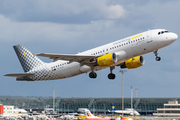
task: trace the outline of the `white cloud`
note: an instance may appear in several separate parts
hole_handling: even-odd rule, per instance
[[[122,6],[118,5],[112,5],[108,7],[107,12],[107,18],[112,19],[118,19],[124,15],[125,13],[125,11]]]
[[[125,13],[125,11],[121,5],[107,5],[107,0],[97,0],[99,1],[92,0],[88,0],[84,1],[80,0],[72,1],[57,0],[53,1],[49,0],[43,0],[35,1],[33,0],[29,1],[25,1],[17,0],[15,4],[12,2],[6,1],[0,2],[0,13],[9,18],[13,20],[19,21],[22,22],[49,22],[64,23],[68,24],[71,23],[75,24],[79,23],[80,24],[85,23],[89,23],[92,21],[98,20],[113,19],[118,19],[122,17]]]
[[[104,40],[102,39],[107,40],[108,37],[113,38],[111,37],[115,37],[114,39],[113,40],[119,39],[124,37],[122,35],[130,35],[128,32],[128,34],[123,30],[127,29],[123,27],[122,26],[121,24],[117,25],[113,20],[102,20],[92,21],[88,24],[65,24],[46,22],[17,22],[5,17],[5,16],[0,14],[0,33],[1,31],[0,37],[1,41],[14,41],[18,42],[37,41],[56,41],[60,42],[65,41],[63,42],[71,41],[71,42],[87,40],[96,41],[97,43],[97,39]],[[117,33],[121,32],[122,37],[120,37],[119,34]],[[127,34],[122,34],[122,33],[126,33]],[[119,36],[119,37],[117,37],[114,36]]]

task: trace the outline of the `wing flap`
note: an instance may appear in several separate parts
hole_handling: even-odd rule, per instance
[[[3,76],[17,77],[30,77],[34,75],[34,73],[17,73],[13,74],[7,74]]]
[[[53,61],[62,60],[66,60],[72,62],[80,62],[92,59],[98,56],[88,55],[78,55],[64,54],[53,54],[43,53],[39,53],[41,54],[36,54],[36,56],[49,57],[49,58],[55,60]]]

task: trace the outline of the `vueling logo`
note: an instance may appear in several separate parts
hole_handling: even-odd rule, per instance
[[[138,35],[133,36],[130,38],[135,39],[142,36],[142,34],[138,34]]]

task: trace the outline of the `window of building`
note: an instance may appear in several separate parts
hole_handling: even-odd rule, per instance
[[[171,113],[171,111],[165,111],[165,113]]]

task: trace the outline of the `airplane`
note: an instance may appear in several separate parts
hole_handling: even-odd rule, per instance
[[[78,116],[78,119],[82,119],[82,118],[86,120],[132,120],[132,118],[124,117],[125,118],[120,117],[122,118],[118,118],[116,115],[116,117],[114,116],[106,117],[108,116],[102,117],[98,117],[92,114],[89,109],[85,108],[79,108],[78,111],[79,112],[83,113],[85,116],[86,117],[79,118],[82,116]]]
[[[76,54],[51,54],[47,53],[33,54],[22,45],[17,45],[13,46],[25,73],[6,74],[5,76],[17,77],[16,80],[19,81],[35,81],[54,80],[67,78],[86,73],[90,72],[89,77],[93,79],[97,77],[96,71],[110,67],[110,72],[107,77],[111,80],[115,79],[115,74],[112,72],[115,68],[115,66],[119,66],[122,69],[126,68],[131,69],[137,68],[143,66],[144,62],[144,58],[141,55],[151,52],[155,54],[157,62],[162,59],[158,56],[158,50],[167,46],[177,40],[178,35],[172,32],[170,32],[164,29],[153,29],[155,30],[150,30],[115,41],[105,45]],[[50,63],[46,63],[40,60],[37,56],[47,57],[54,60]]]
[[[79,112],[83,113],[85,116],[85,117],[80,118],[80,116],[78,116],[78,119],[82,119],[82,118],[86,120],[116,120],[116,118],[110,117],[98,117],[92,114],[89,109],[85,108],[79,108],[78,111]],[[120,120],[120,119],[119,118],[119,120]],[[128,120],[128,119],[127,118],[127,120]]]
[[[124,113],[124,115],[140,115],[137,111],[133,109],[127,108],[126,109],[122,111],[123,110],[117,110],[113,104],[112,102],[111,104],[112,108],[112,112],[120,114]],[[110,111],[109,110],[109,112],[110,112]]]

